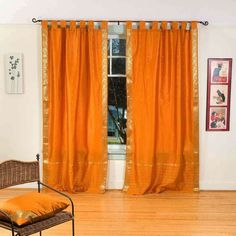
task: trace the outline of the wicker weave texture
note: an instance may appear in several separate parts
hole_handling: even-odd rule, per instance
[[[73,217],[72,216],[69,212],[65,212],[63,211],[50,218],[40,221],[24,226],[20,227],[15,226],[15,232],[16,232],[21,236],[26,236],[48,229],[52,227],[68,221],[71,221]],[[6,229],[11,230],[11,224],[7,222],[1,221],[0,222],[0,226]]]
[[[38,181],[39,179],[39,164],[37,161],[33,162],[24,162],[13,160],[9,160],[11,161],[7,161],[0,164],[0,189],[6,188],[12,186],[26,183]]]

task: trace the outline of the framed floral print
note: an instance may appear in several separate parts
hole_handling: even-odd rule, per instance
[[[232,58],[208,58],[208,70],[207,89],[207,93],[206,126],[206,131],[229,131],[230,125],[230,98],[231,86],[232,64]]]
[[[11,53],[5,55],[5,61],[6,81],[6,92],[10,94],[21,94],[24,92],[23,89],[23,54],[21,53]]]

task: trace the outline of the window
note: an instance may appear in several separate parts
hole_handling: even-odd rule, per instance
[[[108,46],[108,144],[126,144],[126,119],[127,121],[126,114],[127,107],[126,94],[126,41],[123,35],[113,33],[112,35],[109,35]]]

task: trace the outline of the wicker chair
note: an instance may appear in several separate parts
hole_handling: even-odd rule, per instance
[[[75,236],[74,229],[74,206],[73,202],[71,198],[65,194],[60,192],[45,184],[40,181],[39,168],[39,154],[36,154],[37,161],[33,162],[24,162],[12,160],[6,161],[0,164],[0,189],[2,189],[13,186],[33,182],[37,182],[39,194],[42,186],[51,190],[65,197],[70,201],[71,205],[71,212],[63,211],[57,214],[52,217],[39,221],[20,227],[14,224],[9,216],[4,212],[0,210],[1,214],[5,215],[8,220],[0,220],[0,227],[5,229],[11,231],[12,236],[26,236],[31,235],[35,233],[42,235],[42,231],[50,228],[57,225],[70,221],[72,222],[72,235]]]

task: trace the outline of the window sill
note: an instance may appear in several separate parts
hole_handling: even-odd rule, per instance
[[[126,145],[120,144],[109,144],[108,147],[108,160],[125,160],[126,158]]]

